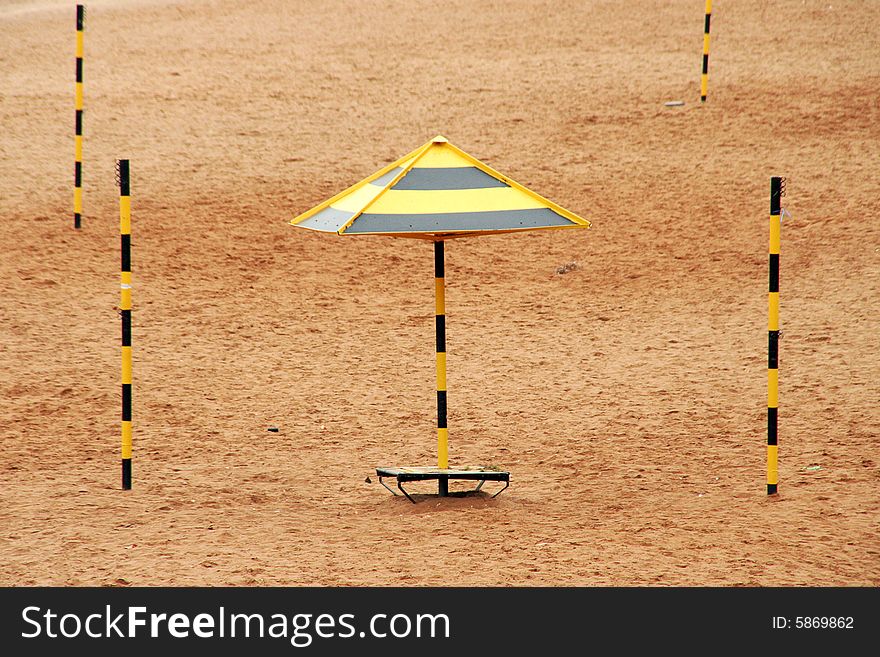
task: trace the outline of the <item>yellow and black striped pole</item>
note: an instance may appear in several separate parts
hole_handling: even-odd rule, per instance
[[[710,32],[710,24],[712,4],[712,0],[705,0],[705,17],[704,30],[703,49],[702,64],[701,87],[701,102],[705,102],[707,97],[708,81],[708,66],[709,54]]]
[[[770,213],[768,318],[768,401],[767,460],[767,495],[777,494],[778,474],[778,439],[777,430],[778,408],[778,353],[779,331],[779,280],[782,178],[773,176],[771,180]]]
[[[83,128],[83,67],[84,45],[83,31],[84,27],[84,6],[77,4],[76,9],[76,73],[75,96],[75,178],[74,201],[74,227],[78,230],[81,226],[82,204],[82,150]]]
[[[132,357],[131,334],[131,228],[129,160],[119,160],[117,164],[120,193],[121,276],[120,283],[120,309],[122,332],[121,354],[122,366],[121,378],[122,384],[122,421],[121,425],[122,489],[131,489],[132,426]]]
[[[446,348],[444,243],[441,239],[434,242],[435,268],[435,300],[436,322],[436,360],[437,404],[437,431],[438,469],[448,469],[447,391],[446,378]],[[448,496],[448,478],[441,476],[439,480],[439,496]]]

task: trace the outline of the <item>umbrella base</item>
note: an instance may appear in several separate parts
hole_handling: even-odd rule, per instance
[[[453,479],[470,480],[479,482],[473,490],[468,491],[463,494],[472,494],[480,491],[486,481],[496,481],[505,483],[504,487],[492,495],[492,499],[509,487],[510,472],[476,466],[469,466],[464,468],[455,468],[417,467],[377,468],[376,472],[379,479],[379,483],[396,496],[398,494],[384,482],[384,478],[393,478],[397,480],[397,487],[406,498],[415,503],[414,498],[403,488],[403,483],[415,481],[438,480],[439,496],[448,496],[448,480]]]

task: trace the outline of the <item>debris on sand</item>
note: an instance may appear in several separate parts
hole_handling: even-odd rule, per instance
[[[562,275],[580,268],[579,262],[572,261],[559,266],[556,269],[556,274]]]

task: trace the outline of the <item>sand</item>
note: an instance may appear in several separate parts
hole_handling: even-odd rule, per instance
[[[74,13],[71,1],[24,1],[0,5],[0,24],[10,39],[0,58],[0,585],[877,586],[880,582],[880,313],[880,4],[851,1],[717,2],[713,16],[708,103],[698,103],[704,3],[650,0],[627,7],[615,2],[343,2],[94,0],[86,15],[84,228],[73,231]],[[511,487],[499,496],[394,498],[376,482],[375,466],[432,465],[435,455],[433,262],[430,243],[379,237],[341,238],[292,228],[288,220],[439,134],[491,166],[593,222],[593,229],[456,240],[447,245],[450,463],[494,465],[511,471]],[[120,491],[117,157],[132,159],[134,305],[134,488]],[[781,258],[780,495],[765,495],[768,179],[787,177]]]

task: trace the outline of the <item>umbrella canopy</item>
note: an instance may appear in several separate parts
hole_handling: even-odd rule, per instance
[[[438,136],[424,145],[325,202],[295,218],[291,223],[299,227],[345,235],[386,235],[432,239],[470,236],[540,229],[589,227],[589,222],[535,193],[496,171]]]
[[[437,407],[437,469],[419,469],[419,477],[437,477],[440,496],[448,495],[448,478],[474,478],[474,471],[449,470],[448,458],[444,241],[453,238],[543,229],[588,228],[590,223],[501,174],[451,144],[441,135],[330,199],[293,219],[290,223],[297,227],[343,235],[381,235],[427,239],[434,241],[435,273]],[[400,472],[413,473],[416,469],[394,470],[377,468],[377,474],[397,477],[400,486]],[[491,475],[484,473],[483,481]]]

